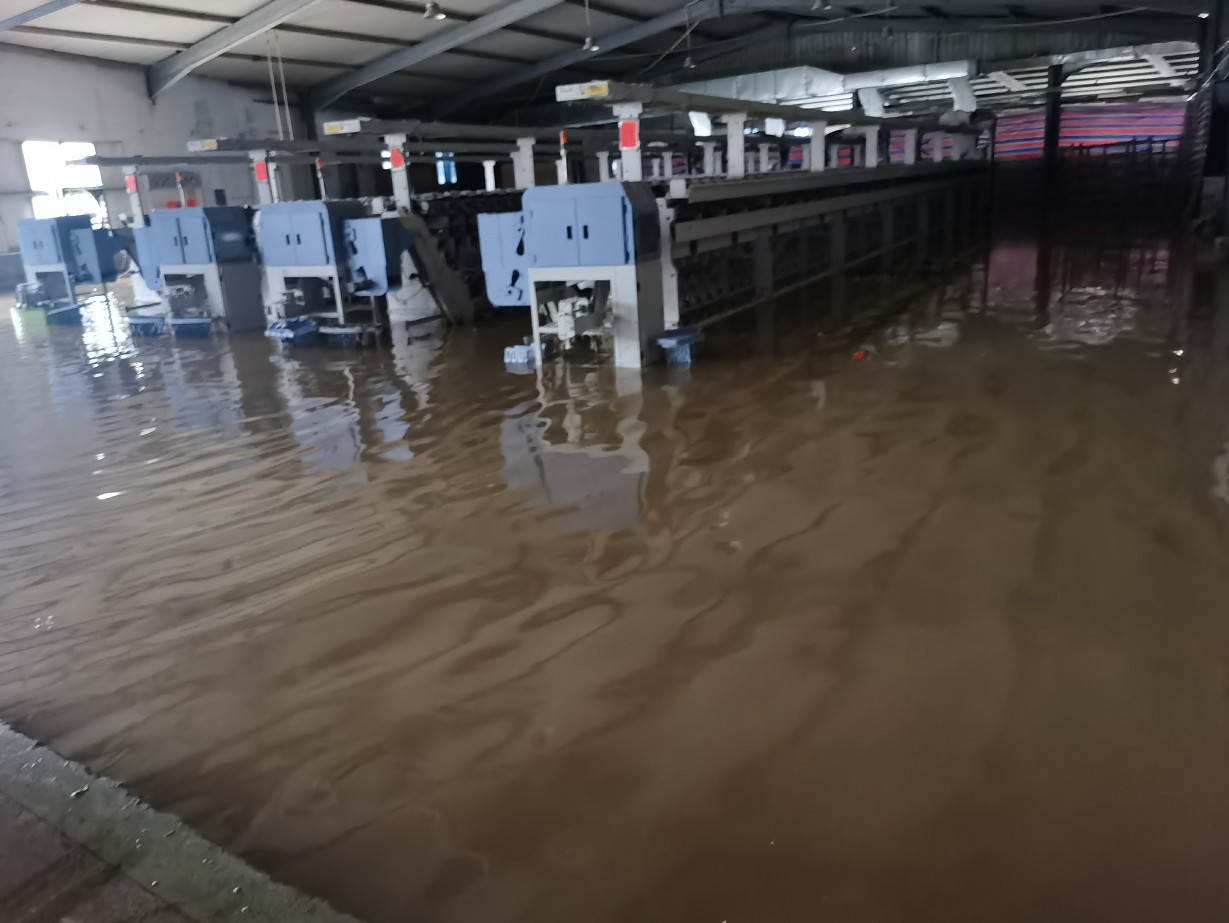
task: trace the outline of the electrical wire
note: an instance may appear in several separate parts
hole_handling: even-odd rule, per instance
[[[684,8],[685,22],[687,25],[685,31],[666,51],[662,53],[647,66],[636,74],[632,79],[637,79],[645,74],[676,49],[685,40],[689,40],[691,33],[699,24],[698,22],[693,24],[689,22],[689,7],[699,0],[691,0]]]
[[[272,60],[272,44],[271,39],[266,38],[267,61],[271,92],[272,93],[279,140],[284,140],[285,135],[283,129],[281,115],[281,108],[278,100],[278,96]]]
[[[286,112],[286,123],[290,141],[295,139],[293,123],[289,106],[289,102],[284,69],[284,64],[280,44],[280,35],[275,31],[273,32],[281,80],[282,97]]]

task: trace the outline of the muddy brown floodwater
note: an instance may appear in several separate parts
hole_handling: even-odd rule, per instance
[[[782,321],[774,350],[759,349],[750,325],[716,336],[691,372],[554,366],[541,378],[505,371],[500,351],[525,333],[521,317],[446,336],[435,332],[373,352],[284,351],[257,335],[194,344],[131,340],[104,304],[89,308],[84,329],[47,327],[38,314],[0,311],[0,715],[59,751],[114,776],[271,873],[373,923],[909,921],[1222,921],[1229,917],[1229,462],[1229,284],[1185,269],[1164,245],[1055,256],[1046,304],[1034,292],[1035,244],[996,249],[988,281],[977,273],[916,301],[909,315],[852,340]]]

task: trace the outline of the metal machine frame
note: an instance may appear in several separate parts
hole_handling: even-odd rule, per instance
[[[260,296],[261,273],[252,232],[250,213],[239,207],[215,206],[169,210],[155,210],[149,214],[149,225],[134,229],[138,244],[138,259],[146,285],[159,295],[163,308],[172,314],[176,313],[175,286],[186,284],[203,294],[203,306],[191,310],[205,309],[209,316],[224,321],[232,332],[263,329],[264,311]],[[186,262],[190,257],[209,257],[207,261]]]

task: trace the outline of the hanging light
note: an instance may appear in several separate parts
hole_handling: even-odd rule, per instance
[[[692,55],[688,54],[682,66],[686,69],[694,69],[696,65],[692,58]]]
[[[588,33],[584,41],[583,49],[591,53],[595,53],[600,50],[599,46],[595,43],[592,37],[592,25],[589,4],[589,0],[585,0],[584,6],[586,22],[586,29]]]
[[[441,20],[445,19],[447,15],[435,0],[431,0],[426,5],[423,12],[423,17],[430,19]]]

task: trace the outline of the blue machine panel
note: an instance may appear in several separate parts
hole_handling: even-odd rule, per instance
[[[72,230],[92,228],[90,216],[78,215],[48,219],[22,219],[18,221],[18,238],[23,262],[30,265],[43,265],[67,262],[71,251],[71,234]]]
[[[183,247],[180,235],[178,217],[174,210],[155,210],[149,214],[149,229],[151,233],[147,237],[151,241],[150,254],[156,265],[181,265],[185,263]]]
[[[255,243],[251,228],[250,212],[243,207],[214,207],[154,210],[149,216],[149,228],[152,245],[147,248],[151,257],[160,265],[202,265],[212,263],[252,262],[256,260]]]
[[[350,288],[353,293],[371,296],[386,295],[389,291],[398,289],[401,284],[402,253],[411,247],[412,237],[397,218],[368,217],[347,219],[344,224],[345,245],[350,264]]]
[[[627,265],[637,261],[654,259],[660,254],[660,228],[654,196],[646,183],[591,183],[565,186],[538,186],[525,191],[523,199],[526,221],[526,247],[530,265],[548,267]]]
[[[486,283],[487,296],[492,305],[504,307],[529,305],[528,273],[529,261],[526,255],[525,224],[525,212],[478,214],[479,242],[482,267]]]
[[[582,197],[576,200],[580,255],[580,265],[625,265],[633,262],[629,220],[630,204],[625,197],[619,197],[617,203],[610,198]]]
[[[289,213],[266,205],[259,211],[258,226],[258,238],[263,262],[269,265],[280,266],[296,266],[295,250],[292,233],[292,219]]]
[[[154,291],[160,291],[163,285],[160,274],[156,232],[149,226],[137,226],[132,229],[135,243],[136,252],[135,257],[142,276],[148,288]]]
[[[68,262],[74,281],[79,284],[101,284],[113,282],[117,279],[114,257],[123,246],[107,229],[77,228],[70,231],[70,250],[71,258]]]
[[[327,215],[321,212],[311,214],[305,213],[301,218],[294,221],[291,230],[294,235],[295,251],[295,261],[297,265],[308,266],[327,265],[338,261],[327,220]]]
[[[579,230],[577,223],[576,197],[572,195],[560,196],[535,197],[532,201],[528,190],[523,198],[529,231],[531,262],[535,265],[558,267],[580,266]],[[570,191],[572,187],[556,187]]]
[[[177,219],[184,264],[201,265],[214,262],[209,224],[202,209],[179,209]]]
[[[310,201],[275,203],[260,207],[257,222],[257,235],[264,264],[274,266],[317,266],[335,264],[344,257],[343,225],[347,219],[365,217],[365,207],[359,201],[340,200],[336,201]]]

